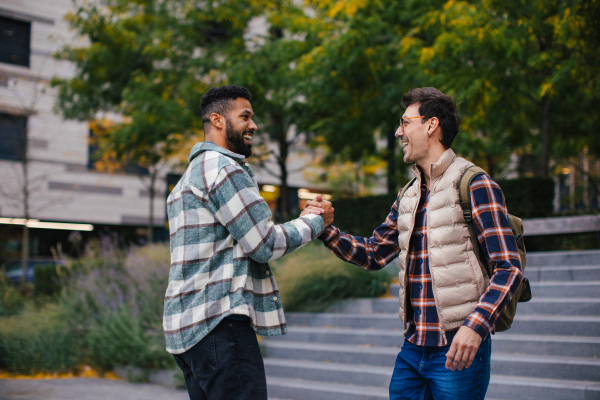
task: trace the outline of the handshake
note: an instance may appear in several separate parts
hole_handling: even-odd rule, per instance
[[[322,199],[321,195],[317,195],[313,200],[307,201],[303,210],[300,216],[304,216],[308,214],[313,214],[322,215],[324,222],[325,227],[327,227],[333,223],[334,217],[334,209],[331,202]]]

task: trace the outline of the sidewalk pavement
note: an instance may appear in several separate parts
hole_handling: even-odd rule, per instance
[[[187,390],[179,390],[159,385],[104,379],[78,378],[70,379],[0,379],[0,400],[69,400],[73,399],[84,400],[189,400]],[[276,398],[269,398],[269,400],[284,400]]]
[[[139,384],[122,381],[103,379],[75,378],[71,379],[0,379],[0,400],[68,400],[72,399],[87,400],[189,400],[188,391],[175,389],[153,384]]]

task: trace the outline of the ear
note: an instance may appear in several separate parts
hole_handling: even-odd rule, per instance
[[[215,113],[211,113],[210,117],[211,123],[213,126],[220,130],[224,128],[225,126],[225,120],[223,116],[219,114]]]
[[[435,131],[438,126],[439,128],[439,120],[437,117],[433,117],[429,119],[428,124],[428,135],[430,135]]]

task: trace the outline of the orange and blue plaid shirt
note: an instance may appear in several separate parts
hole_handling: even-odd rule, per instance
[[[520,259],[515,239],[509,224],[503,193],[498,185],[488,175],[481,175],[473,179],[470,187],[474,225],[483,255],[494,264],[494,270],[488,289],[481,297],[475,309],[465,320],[463,324],[475,330],[484,339],[493,331],[496,324],[522,280],[522,273]],[[415,223],[409,246],[408,287],[412,309],[408,314],[409,325],[404,337],[416,346],[444,346],[450,344],[457,330],[445,332],[441,329],[434,298],[428,258],[426,221],[429,196],[427,187],[424,183],[421,187],[421,197],[416,214]],[[356,237],[342,232],[333,226],[329,226],[319,238],[331,250],[341,259],[369,270],[378,270],[383,268],[399,255],[397,220],[398,200],[396,200],[384,223],[379,226],[370,238]]]

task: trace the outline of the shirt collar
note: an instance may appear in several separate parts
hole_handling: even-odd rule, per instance
[[[437,178],[443,174],[456,158],[456,154],[449,148],[442,154],[438,161],[430,166],[430,179],[433,180]],[[412,168],[415,176],[421,177],[421,172],[419,167],[415,163]]]
[[[235,153],[229,150],[217,145],[212,142],[206,141],[198,143],[192,148],[189,159],[190,162],[202,152],[207,151],[215,151],[239,161],[245,160],[245,156]]]

